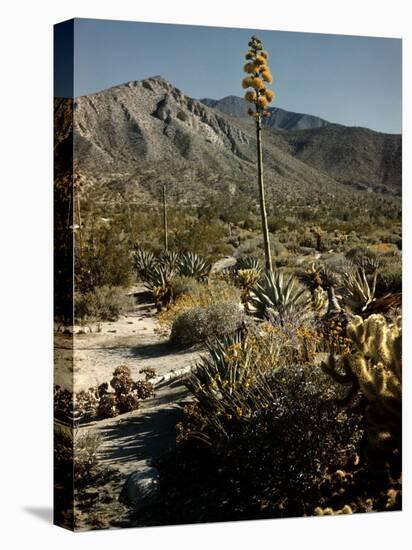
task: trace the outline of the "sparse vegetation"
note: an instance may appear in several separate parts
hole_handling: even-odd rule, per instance
[[[101,461],[102,438],[97,435],[104,421],[105,452],[116,429],[128,460],[140,459],[141,435],[155,416],[138,409],[142,401],[154,396],[154,387],[185,404],[179,408],[161,397],[146,404],[160,409],[170,437],[174,423],[176,439],[163,447],[169,449],[149,466],[158,469],[160,498],[137,512],[129,509],[124,523],[142,525],[317,515],[336,515],[400,509],[402,504],[402,356],[401,352],[402,284],[402,241],[400,179],[400,139],[362,129],[329,125],[307,130],[274,130],[269,123],[272,115],[268,53],[255,35],[249,42],[243,83],[250,112],[241,123],[190,98],[159,77],[133,84],[133,112],[128,113],[128,89],[112,90],[108,109],[100,109],[102,150],[115,154],[118,147],[110,113],[137,127],[123,136],[118,162],[93,157],[92,169],[81,155],[73,193],[70,167],[56,167],[56,262],[63,267],[56,273],[56,316],[64,379],[83,370],[90,351],[98,351],[91,383],[74,392],[55,386],[57,488],[69,491],[77,484],[75,499],[93,527],[112,527],[104,513],[104,497],[92,493],[117,477]],[[164,155],[151,155],[151,141],[170,144]],[[160,449],[163,435],[150,428]],[[253,180],[256,150],[258,187]],[[139,110],[148,111],[141,128]],[[78,346],[78,354],[63,355]],[[80,519],[65,517],[68,525]]]

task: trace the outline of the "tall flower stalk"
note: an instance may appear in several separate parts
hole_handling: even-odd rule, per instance
[[[167,253],[168,249],[168,226],[167,205],[167,191],[165,183],[163,186],[163,210],[164,242],[164,249]]]
[[[244,70],[246,74],[242,81],[242,87],[247,90],[245,94],[245,99],[254,106],[248,109],[249,115],[254,117],[256,123],[257,145],[258,181],[262,227],[265,255],[265,265],[267,273],[272,273],[272,264],[265,198],[265,192],[263,178],[262,135],[262,118],[270,115],[267,109],[269,103],[274,99],[274,92],[266,87],[266,83],[272,83],[272,76],[269,68],[267,64],[268,57],[268,53],[264,50],[261,42],[256,36],[252,36],[250,42],[248,43],[249,49],[245,56],[247,61],[244,66]]]

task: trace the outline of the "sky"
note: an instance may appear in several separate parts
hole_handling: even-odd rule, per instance
[[[84,19],[74,19],[74,48],[70,48],[71,33],[55,31],[55,96],[63,97],[87,95],[126,82],[161,75],[189,96],[199,99],[207,97],[217,99],[230,95],[243,95],[241,84],[244,57],[251,34],[257,34],[269,54],[269,65],[274,78],[272,87],[277,95],[273,105],[287,110],[315,115],[330,121],[351,126],[361,126],[388,133],[400,133],[402,129],[402,40],[394,38],[366,37],[260,30]],[[72,86],[64,72],[60,59],[67,59],[74,50],[74,81]]]

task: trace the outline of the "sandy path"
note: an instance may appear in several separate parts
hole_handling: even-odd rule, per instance
[[[72,343],[71,338],[63,335],[57,335],[55,343],[55,383],[70,390],[73,385],[76,392],[105,382],[109,382],[116,367],[120,365],[126,365],[132,370],[132,376],[136,379],[140,377],[139,372],[142,368],[151,367],[155,369],[157,375],[162,375],[173,370],[178,370],[194,362],[199,357],[199,351],[191,349],[187,350],[174,349],[169,343],[166,335],[162,331],[155,314],[154,304],[148,301],[148,294],[144,287],[136,287],[133,291],[136,298],[136,309],[126,316],[114,322],[102,322],[98,330],[97,324],[92,327],[93,333],[74,334],[74,351],[71,347]]]
[[[183,384],[181,378],[177,377],[171,381],[163,382],[156,386],[155,397],[141,402],[140,408],[127,414],[82,425],[78,430],[96,432],[103,438],[99,453],[99,462],[117,472],[116,476],[97,487],[91,486],[83,490],[76,499],[76,519],[79,530],[94,528],[97,517],[101,527],[116,527],[129,525],[129,509],[117,500],[128,475],[159,456],[163,452],[175,444],[175,427],[182,415],[182,402],[188,398],[188,391]],[[71,346],[73,338],[58,333],[55,340],[55,382],[64,387],[71,389],[74,374],[76,392],[109,381],[115,368],[120,365],[130,366],[133,378],[140,378],[139,371],[146,367],[154,367],[157,377],[192,366],[202,353],[199,349],[184,350],[175,348],[169,344],[167,336],[161,330],[153,303],[144,287],[137,287],[133,290],[136,300],[136,308],[129,315],[114,322],[106,322],[92,327],[92,333],[74,334],[74,351]]]

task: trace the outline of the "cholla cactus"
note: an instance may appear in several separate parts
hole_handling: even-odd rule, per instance
[[[247,269],[241,269],[237,271],[236,278],[236,285],[240,287],[241,291],[241,296],[242,302],[247,302],[249,298],[251,290],[255,287],[261,276],[261,271],[255,268],[251,268]]]
[[[340,360],[336,360],[331,357],[328,364],[323,366],[325,371],[333,377],[338,383],[349,384],[350,388],[346,401],[360,391],[366,402],[366,415],[368,422],[368,441],[371,448],[376,451],[386,453],[400,452],[401,438],[401,402],[402,398],[401,349],[401,327],[400,320],[394,324],[388,324],[383,315],[372,315],[365,320],[357,316],[348,324],[347,333],[355,349],[354,353],[348,355]]]
[[[312,287],[316,288],[324,284],[324,279],[323,274],[324,266],[316,264],[312,262],[305,272],[305,278]]]
[[[260,204],[262,220],[262,226],[266,263],[266,269],[268,273],[272,273],[272,265],[265,199],[263,178],[262,137],[261,139],[262,117],[269,116],[268,106],[274,97],[274,93],[266,87],[266,83],[272,83],[272,77],[267,63],[268,57],[268,53],[264,50],[261,42],[256,36],[252,36],[248,44],[249,49],[246,55],[247,62],[243,68],[247,75],[242,82],[242,87],[247,90],[245,94],[245,99],[254,106],[248,109],[248,114],[254,117],[256,122],[257,142],[258,172],[258,179],[260,199]]]
[[[400,322],[389,326],[382,315],[371,315],[368,319],[364,320],[357,315],[347,327],[347,332],[357,351],[352,357],[351,363],[352,369],[359,381],[361,391],[372,404],[377,399],[381,400],[380,408],[385,409],[390,413],[398,411],[401,398],[401,329]]]
[[[312,296],[312,304],[315,311],[318,316],[322,316],[326,313],[328,305],[328,296],[326,291],[320,286],[314,289]]]

